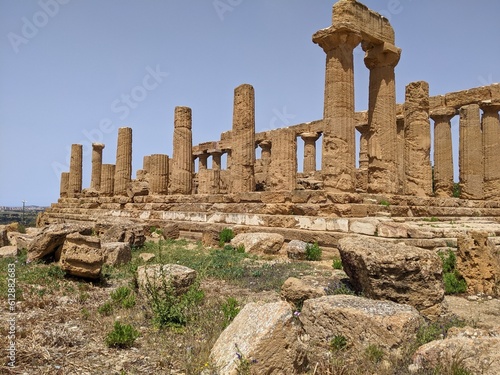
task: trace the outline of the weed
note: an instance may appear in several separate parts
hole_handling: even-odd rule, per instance
[[[330,341],[330,350],[333,351],[338,351],[346,349],[347,345],[347,340],[345,336],[341,335],[335,335]]]
[[[467,288],[467,283],[456,269],[456,256],[454,252],[449,248],[446,255],[442,253],[438,254],[442,260],[443,276],[443,280],[446,294],[453,294],[462,293],[466,292]]]
[[[466,322],[458,318],[454,317],[447,318],[441,319],[435,322],[425,324],[420,327],[417,333],[416,342],[417,347],[421,346],[425,344],[438,339],[445,338],[449,329],[453,327],[462,327],[466,326]]]
[[[132,346],[134,342],[139,336],[139,332],[130,325],[128,324],[122,324],[118,321],[115,321],[114,326],[112,331],[108,333],[105,341],[107,346],[109,347],[124,348],[128,348]]]
[[[369,344],[367,348],[365,349],[365,353],[368,359],[373,363],[379,363],[382,359],[384,356],[384,351],[377,345],[373,344]]]
[[[429,222],[435,222],[439,221],[439,219],[435,217],[430,217],[432,218],[423,218],[422,221]]]
[[[224,328],[228,326],[234,319],[239,312],[241,308],[240,309],[239,303],[236,299],[232,297],[228,297],[226,301],[222,304],[221,308],[224,315]]]
[[[119,305],[124,308],[130,308],[134,306],[135,306],[136,300],[135,296],[129,287],[123,286],[121,286],[111,293],[110,296],[113,302]]]
[[[452,194],[454,198],[460,198],[461,194],[461,187],[459,183],[454,183],[453,188],[453,194]]]
[[[63,279],[66,274],[67,273],[58,266],[53,264],[49,265],[47,271],[47,276],[52,278],[59,279]]]
[[[333,268],[338,270],[342,270],[343,268],[342,260],[339,258],[334,258],[333,261],[332,266]]]
[[[112,303],[108,301],[109,302],[105,302],[103,305],[99,306],[98,311],[101,315],[106,316],[110,316],[113,312],[113,305]]]
[[[81,311],[82,317],[84,320],[88,320],[90,316],[90,313],[88,309],[84,308]]]
[[[227,243],[231,241],[234,237],[235,236],[233,230],[230,228],[224,228],[219,234],[219,246],[222,247]]]
[[[381,205],[385,207],[389,207],[390,205],[390,203],[389,202],[385,200],[382,200],[378,203]]]
[[[306,247],[306,260],[311,261],[317,261],[321,259],[322,251],[317,242],[313,243],[315,244],[308,243]]]

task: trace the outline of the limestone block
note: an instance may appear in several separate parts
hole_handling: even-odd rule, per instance
[[[237,353],[242,357],[251,362],[252,373],[274,375],[303,373],[307,362],[305,354],[298,339],[299,327],[293,316],[292,310],[289,304],[283,301],[268,304],[258,303],[249,303],[242,309],[233,321],[222,333],[217,340],[211,351],[211,358],[218,370],[217,373],[221,375],[235,375],[239,373],[237,369],[239,364]]]
[[[143,293],[151,288],[156,289],[161,289],[164,284],[172,287],[177,294],[184,294],[195,281],[197,276],[196,271],[188,267],[176,264],[166,264],[164,265],[149,265],[139,266],[137,270],[137,282],[139,287],[139,291]]]
[[[377,228],[377,233],[379,237],[396,238],[407,238],[408,236],[407,226],[403,223],[381,222]]]
[[[2,225],[0,227],[0,247],[7,246],[11,245],[10,244],[7,234],[8,232],[6,226]]]
[[[482,293],[496,296],[500,295],[500,254],[493,243],[488,238],[488,233],[472,231],[458,238],[457,263],[457,268],[460,274],[463,276],[467,283],[469,293]]]
[[[432,318],[438,317],[442,310],[442,302],[444,298],[444,291],[442,276],[441,260],[435,252],[411,246],[373,239],[360,237],[347,237],[339,240],[338,248],[342,259],[344,270],[349,277],[354,288],[369,298],[390,300],[399,303],[409,304],[417,309],[425,316]]]
[[[350,226],[350,231],[357,234],[363,234],[373,236],[375,235],[377,231],[377,227],[379,223],[380,222],[376,219],[370,219],[366,218],[368,219],[351,219],[350,221],[349,228]]]
[[[125,264],[131,261],[132,257],[131,248],[129,243],[121,242],[110,242],[108,243],[102,243],[101,246],[104,258],[104,262],[109,265],[114,266]]]
[[[250,253],[254,253],[275,254],[279,252],[282,247],[284,243],[284,238],[281,234],[271,233],[242,233],[235,236],[231,241],[231,245],[237,247],[243,245],[246,252]]]
[[[144,225],[138,224],[134,224],[126,222],[122,224],[113,224],[102,227],[99,229],[101,241],[104,243],[111,242],[126,242],[130,244],[130,246],[134,246],[138,247],[143,245],[145,241],[144,229]]]
[[[103,254],[101,250],[99,237],[93,236],[85,236],[78,233],[73,233],[66,236],[62,250],[60,261],[61,269],[65,271],[69,274],[75,276],[94,279],[99,277],[104,260]]]
[[[326,230],[328,231],[332,231],[349,232],[349,219],[345,218],[340,218],[342,219],[327,219],[326,222]]]
[[[18,250],[17,246],[2,246],[4,247],[0,247],[0,258],[12,257],[16,257],[18,254]]]
[[[145,196],[149,194],[149,183],[144,181],[139,181],[135,180],[130,182],[127,185],[126,193],[129,198],[132,198],[138,196]]]
[[[498,83],[496,83],[489,86],[490,94],[492,102],[500,102],[500,84]]]
[[[147,262],[154,259],[155,258],[155,254],[151,253],[141,253],[140,255],[139,253],[139,258],[143,260],[145,262]]]
[[[281,297],[287,301],[297,305],[301,304],[308,299],[321,297],[326,295],[325,289],[318,285],[314,285],[310,280],[306,280],[290,277],[284,283],[281,288]]]
[[[303,241],[297,240],[293,240],[284,245],[284,251],[286,251],[288,258],[298,260],[305,260],[306,258],[306,251],[307,243]]]
[[[331,340],[336,336],[342,336],[346,338],[346,343],[349,348],[363,352],[370,345],[376,345],[386,351],[397,351],[415,339],[419,327],[424,321],[416,309],[410,306],[399,304],[389,301],[377,301],[350,295],[331,295],[304,301],[300,317],[305,332],[313,346],[310,351],[313,355],[320,356],[329,352]]]

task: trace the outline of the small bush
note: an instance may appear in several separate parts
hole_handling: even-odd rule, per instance
[[[382,200],[378,203],[381,205],[385,207],[389,207],[390,205],[390,203],[389,202],[385,200]]]
[[[306,245],[306,260],[311,261],[317,261],[321,259],[322,251],[317,242],[313,244],[310,243]]]
[[[224,244],[230,242],[234,237],[235,236],[233,230],[230,228],[225,228],[220,232],[219,237],[219,246],[223,248]]]
[[[461,194],[461,187],[459,183],[454,183],[453,188],[453,197],[456,198],[460,198]]]
[[[347,340],[345,336],[341,335],[335,335],[330,341],[330,350],[333,351],[339,351],[345,349],[347,346]]]
[[[122,286],[113,291],[110,296],[114,303],[118,304],[119,305],[124,308],[131,308],[131,307],[135,306],[136,300],[135,296],[131,290],[131,289],[125,286]]]
[[[228,326],[234,319],[236,317],[240,310],[239,302],[234,298],[230,297],[222,304],[221,308],[224,315],[224,328]]]
[[[444,285],[446,294],[456,294],[465,293],[467,290],[467,283],[459,273],[456,270],[453,272],[444,273],[443,276]]]
[[[338,258],[334,258],[333,261],[332,266],[334,269],[341,270],[343,269],[342,260]]]
[[[104,316],[110,316],[113,312],[113,307],[112,303],[108,301],[99,307],[98,310],[99,313]]]
[[[113,329],[111,332],[109,332],[106,338],[106,345],[109,347],[124,348],[128,348],[132,346],[134,342],[139,336],[139,332],[130,325],[126,324],[122,324],[118,321],[115,321]]]

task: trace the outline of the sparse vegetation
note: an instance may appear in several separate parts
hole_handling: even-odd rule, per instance
[[[347,340],[345,336],[341,335],[335,335],[330,341],[330,350],[333,351],[338,351],[346,349],[347,345]]]
[[[235,236],[233,230],[230,228],[225,228],[220,232],[219,237],[219,246],[223,248],[224,244],[229,243],[234,237]]]
[[[306,247],[306,260],[311,261],[317,261],[321,260],[322,251],[317,242],[313,243],[315,244],[308,243]]]
[[[121,324],[118,320],[114,324],[113,331],[109,332],[106,338],[106,345],[110,347],[123,348],[127,348],[131,347],[139,335],[139,332],[130,325],[128,324]]]
[[[341,270],[343,269],[342,260],[339,258],[334,258],[332,264],[332,266],[334,269]]]
[[[456,268],[456,256],[454,252],[450,249],[448,249],[447,253],[438,253],[442,261],[443,273],[443,280],[446,294],[452,294],[465,293],[467,289],[467,284]]]
[[[239,303],[236,299],[232,297],[228,297],[226,301],[222,304],[221,308],[224,315],[224,327],[228,326],[234,319],[237,315],[239,312],[241,308]]]
[[[388,207],[390,206],[390,203],[389,202],[385,200],[381,200],[379,203],[381,206]]]

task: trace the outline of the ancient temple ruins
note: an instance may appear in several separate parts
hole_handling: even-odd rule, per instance
[[[82,190],[82,145],[72,145],[70,172],[61,175],[60,201],[45,213],[45,221],[72,220],[94,220],[99,216],[109,215],[148,220],[171,220],[182,222],[186,231],[201,231],[204,225],[238,224],[297,229],[311,229],[319,216],[327,219],[321,230],[333,230],[339,226],[338,217],[369,217],[381,211],[380,201],[391,202],[381,207],[394,216],[471,216],[500,216],[500,83],[429,97],[429,83],[422,81],[407,84],[404,104],[396,104],[395,69],[400,59],[401,49],[396,46],[394,31],[388,20],[355,0],[340,0],[333,7],[332,25],[315,33],[312,39],[326,53],[326,63],[323,119],[258,133],[255,132],[255,94],[252,85],[244,84],[234,89],[233,128],[221,134],[220,138],[193,146],[191,108],[177,106],[175,113],[172,155],[144,155],[143,168],[132,177],[132,128],[119,128],[115,165],[102,164],[103,144],[93,144],[91,186]],[[368,111],[355,112],[353,51],[359,44],[365,52],[364,62],[370,73]],[[459,190],[454,183],[451,119],[459,115]],[[304,142],[303,172],[298,173],[297,142]],[[431,159],[431,128],[434,133],[434,155]],[[362,135],[356,148],[356,129]],[[321,149],[321,166],[315,163]],[[221,162],[223,155],[228,160],[224,169]],[[459,193],[461,199],[451,198]]]

